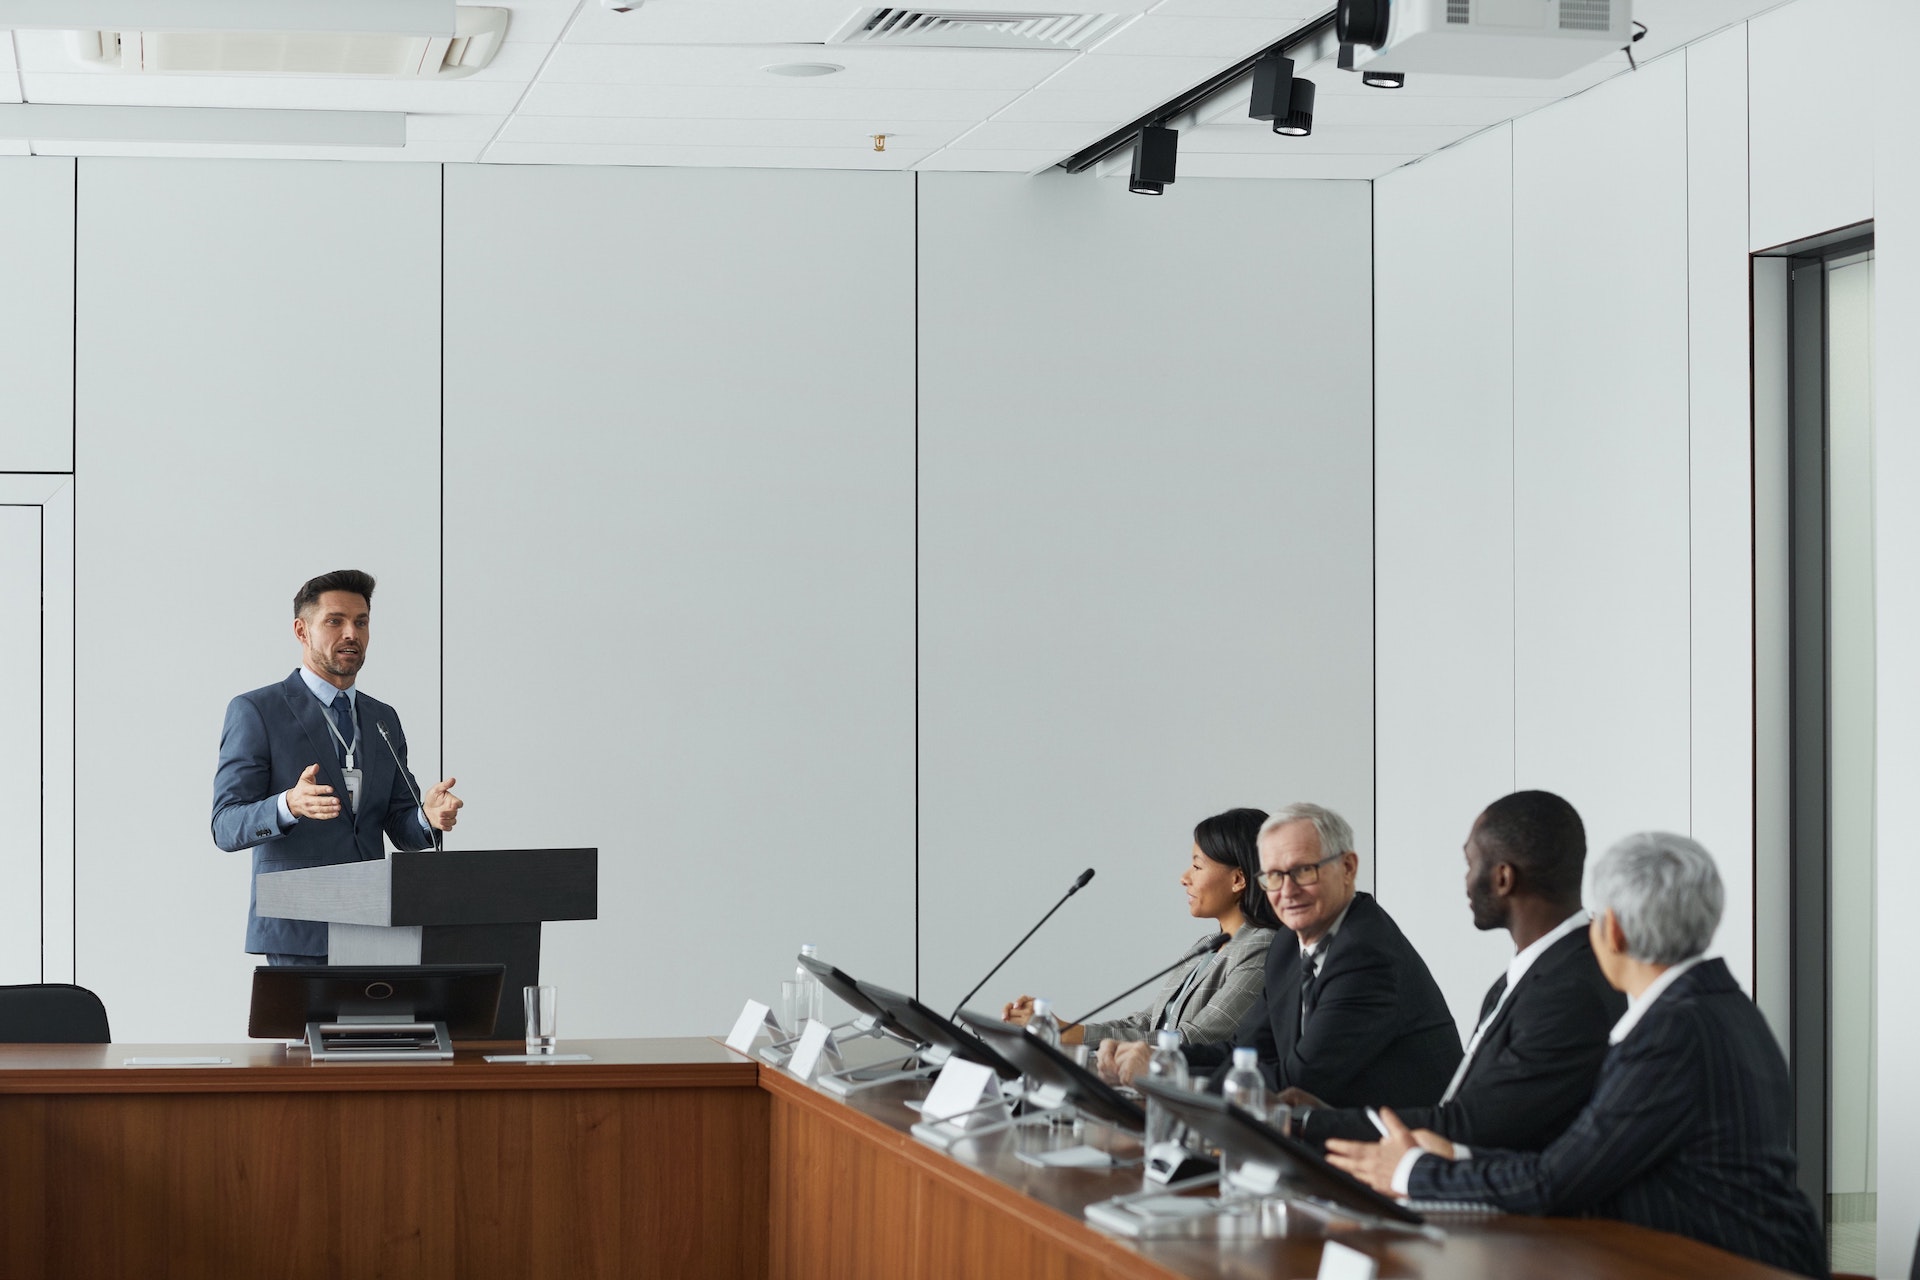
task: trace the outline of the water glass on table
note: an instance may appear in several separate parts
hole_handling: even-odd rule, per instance
[[[529,1055],[542,1054],[554,1054],[557,1050],[557,987],[528,985],[523,990],[526,1050]]]

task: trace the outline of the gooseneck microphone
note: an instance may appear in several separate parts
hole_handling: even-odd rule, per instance
[[[1059,900],[962,999],[949,1017],[956,1017],[966,1004],[1067,900],[1087,884],[1095,876],[1094,868],[1087,868]]]
[[[395,747],[383,721],[376,721],[376,727],[379,735],[386,744],[395,762],[398,774],[419,806],[423,819],[427,819],[423,801]],[[432,835],[434,848],[437,852],[443,852],[442,832],[428,819],[427,824]]]
[[[1074,1019],[1066,1025],[1084,1024],[1091,1017],[1192,960],[1197,956],[1215,953],[1226,945],[1232,936],[1223,932],[1197,943],[1170,965]]]

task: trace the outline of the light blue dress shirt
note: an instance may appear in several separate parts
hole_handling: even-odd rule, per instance
[[[338,689],[324,680],[302,665],[298,672],[309,690],[324,707],[330,708],[336,697],[346,696],[357,723],[357,691],[351,686],[344,690]],[[281,792],[277,800],[279,827],[282,833],[292,827],[299,819],[290,812],[285,792]],[[433,831],[423,809],[416,809],[416,816],[428,838],[432,838]]]

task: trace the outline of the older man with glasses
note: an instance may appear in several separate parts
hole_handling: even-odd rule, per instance
[[[1232,1044],[1186,1046],[1184,1050],[1192,1070],[1219,1072],[1234,1046],[1255,1046],[1271,1089],[1300,1088],[1338,1107],[1392,1100],[1405,1107],[1437,1104],[1463,1054],[1455,1022],[1424,961],[1372,895],[1357,891],[1358,858],[1350,825],[1335,812],[1311,803],[1280,808],[1262,826],[1258,842],[1262,870],[1258,880],[1286,931],[1269,948],[1263,996],[1242,1023]],[[1146,1055],[1136,1046],[1103,1047],[1101,1067],[1125,1082],[1145,1073]]]
[[[1648,832],[1618,842],[1592,869],[1588,893],[1593,951],[1607,981],[1628,996],[1628,1010],[1616,1025],[1591,1100],[1560,1137],[1540,1153],[1463,1147],[1425,1129],[1410,1132],[1391,1110],[1381,1112],[1388,1136],[1376,1143],[1329,1140],[1330,1160],[1378,1189],[1424,1200],[1484,1202],[1514,1213],[1600,1216],[1683,1235],[1769,1265],[1823,1278],[1828,1272],[1825,1242],[1813,1206],[1798,1188],[1792,1136],[1793,1100],[1787,1064],[1763,1017],[1720,960],[1703,957],[1723,913],[1724,891],[1711,856],[1691,838]]]

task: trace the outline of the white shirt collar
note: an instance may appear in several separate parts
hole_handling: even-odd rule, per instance
[[[302,664],[298,671],[308,688],[323,704],[330,705],[338,693],[345,693],[353,707],[358,705],[355,699],[356,691],[352,685],[342,691],[324,680]]]
[[[1340,928],[1348,914],[1354,901],[1357,897],[1356,891],[1355,899],[1350,900],[1316,944],[1310,945],[1301,942],[1300,949],[1303,957],[1313,953],[1317,946],[1320,954],[1324,955],[1327,947]]]
[[[1524,975],[1536,960],[1556,943],[1577,929],[1587,927],[1590,918],[1583,908],[1576,912],[1549,932],[1516,953],[1508,966],[1506,992],[1511,993]]]
[[[1609,1044],[1618,1045],[1634,1030],[1647,1011],[1668,989],[1681,976],[1704,960],[1705,956],[1696,956],[1670,966],[1638,996],[1630,999],[1627,1011],[1611,1030]]]

